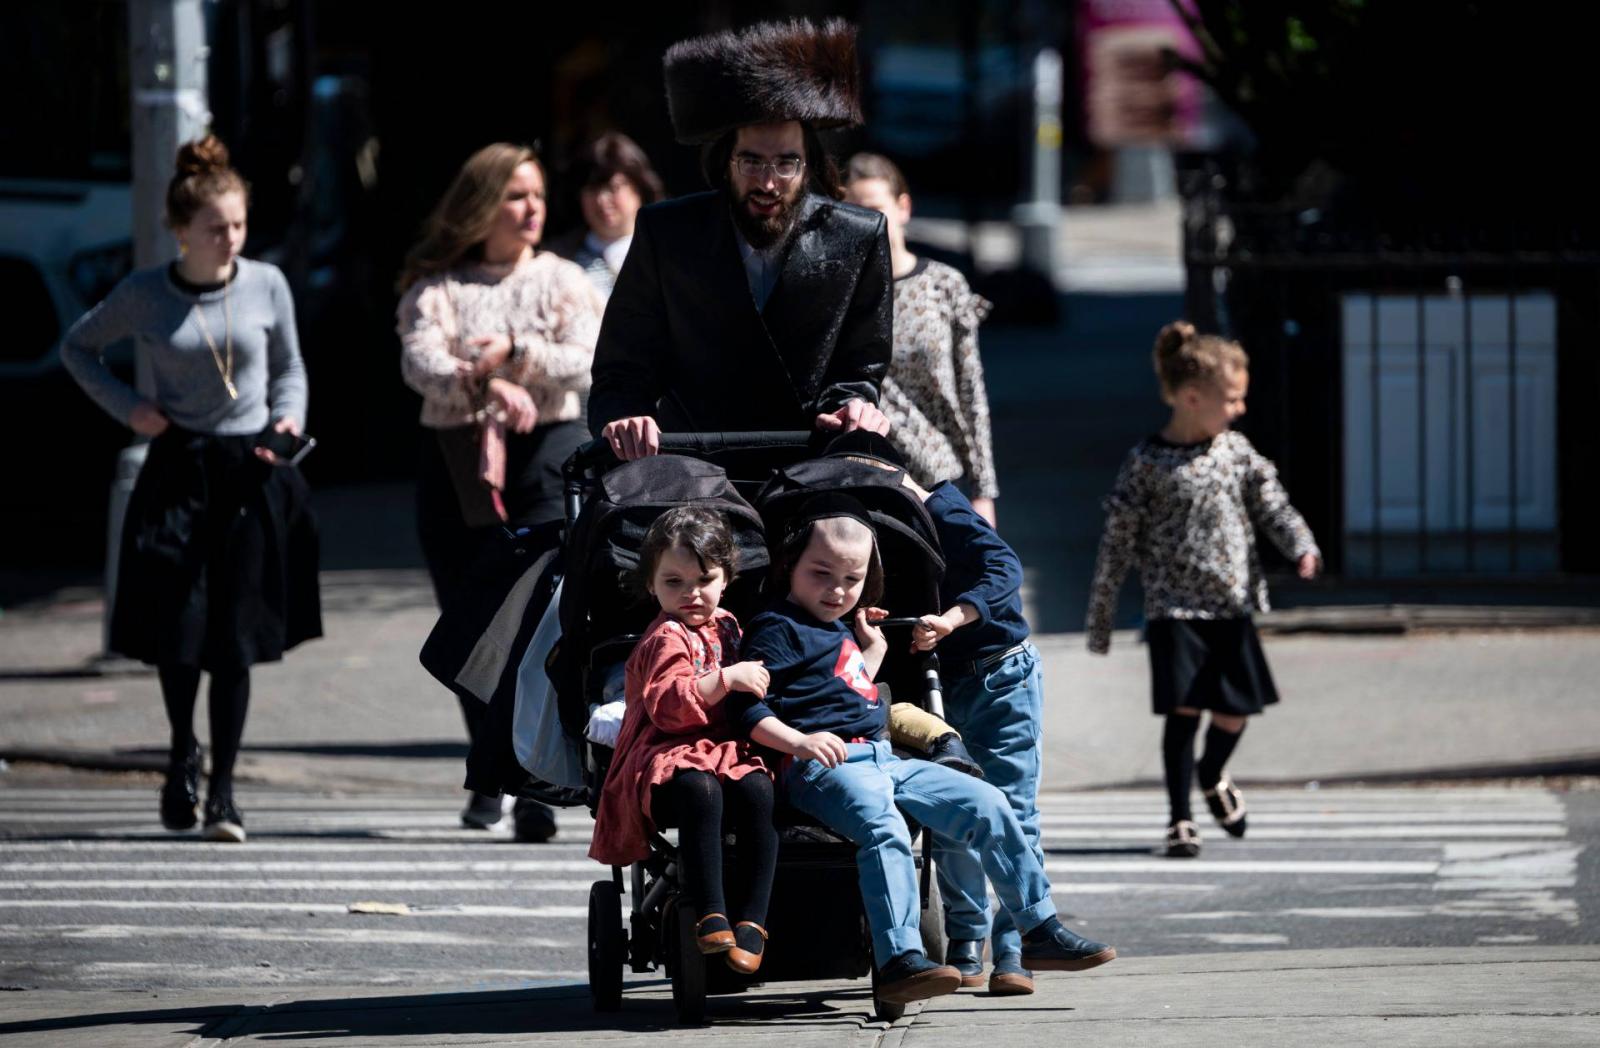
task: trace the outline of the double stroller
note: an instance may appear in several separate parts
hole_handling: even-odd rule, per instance
[[[937,662],[932,654],[911,655],[903,627],[936,610],[943,562],[930,518],[917,497],[900,484],[901,475],[849,457],[810,458],[809,433],[667,436],[660,455],[619,465],[603,440],[581,448],[565,466],[568,527],[560,608],[561,642],[550,664],[563,733],[582,750],[588,805],[594,812],[613,751],[589,738],[590,717],[617,689],[622,664],[658,610],[631,585],[644,533],[659,513],[690,502],[721,510],[733,528],[739,565],[721,603],[744,622],[774,596],[766,538],[776,540],[803,502],[820,492],[847,491],[867,507],[879,537],[891,649],[876,679],[885,692],[941,714]],[[876,972],[857,876],[856,846],[781,803],[776,812],[780,844],[767,927],[771,934],[759,974],[748,978],[702,956],[696,944],[693,912],[679,885],[675,845],[660,831],[650,836],[651,856],[592,884],[588,906],[588,970],[594,1007],[601,1012],[619,1009],[625,966],[636,973],[663,971],[670,977],[677,1014],[686,1024],[703,1021],[707,994],[735,994],[769,982],[863,977]],[[923,833],[919,859],[923,941],[928,957],[944,957],[943,923],[928,834]],[[875,1016],[892,1022],[906,1007],[872,996]],[[739,841],[729,836],[723,844],[726,868],[741,862]]]

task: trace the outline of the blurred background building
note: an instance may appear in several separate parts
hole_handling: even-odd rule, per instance
[[[1284,7],[1231,0],[972,0],[589,5],[465,0],[407,8],[357,0],[201,0],[207,110],[253,190],[249,254],[281,265],[294,287],[313,398],[309,427],[321,442],[306,471],[323,488],[410,478],[417,402],[398,379],[393,280],[422,219],[464,157],[492,139],[537,143],[553,177],[550,237],[581,222],[562,168],[579,146],[603,130],[623,130],[645,147],[673,194],[701,189],[695,152],[671,142],[660,75],[661,52],[681,37],[771,17],[843,15],[860,25],[867,125],[829,142],[839,156],[864,147],[894,156],[916,190],[918,250],[962,267],[999,309],[983,340],[986,358],[1009,352],[1005,330],[1070,358],[1071,265],[1050,237],[1041,256],[1016,233],[1060,202],[1080,217],[1137,205],[1183,234],[1168,288],[1201,326],[1242,338],[1255,361],[1249,433],[1281,466],[1339,576],[1351,580],[1578,578],[1598,572],[1600,441],[1587,426],[1600,383],[1600,263],[1593,190],[1573,159],[1589,34],[1536,19],[1506,1],[1389,5],[1333,0]],[[0,344],[0,436],[9,452],[0,498],[0,605],[16,598],[27,570],[97,571],[104,548],[108,483],[127,436],[73,387],[55,355],[60,333],[128,271],[133,259],[130,14],[127,0],[20,0],[0,8],[0,274],[11,328]],[[1124,444],[1053,429],[1040,436],[1092,456],[1089,487],[1105,488]],[[1170,296],[1128,321],[1125,353],[1139,370],[1155,329],[1181,303]],[[1084,397],[1094,370],[1032,396]],[[377,524],[410,531],[409,516]]]

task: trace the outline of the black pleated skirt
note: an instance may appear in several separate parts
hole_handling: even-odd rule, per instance
[[[1247,617],[1224,619],[1156,619],[1147,624],[1146,637],[1151,667],[1153,713],[1164,716],[1179,706],[1236,715],[1254,715],[1280,700],[1252,619]]]
[[[191,665],[210,671],[243,669],[259,662],[275,661],[300,642],[322,635],[318,581],[318,538],[306,483],[297,468],[265,464],[253,454],[254,437],[199,434],[171,427],[152,442],[130,499],[124,524],[110,638],[113,651],[152,665]]]

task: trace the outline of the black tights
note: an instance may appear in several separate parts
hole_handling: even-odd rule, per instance
[[[231,797],[234,765],[240,748],[249,699],[250,682],[248,668],[211,672],[208,703],[212,753],[209,793],[214,797]],[[169,760],[173,767],[181,766],[194,743],[193,718],[201,671],[198,667],[186,665],[162,665],[158,672],[171,731],[171,748]]]
[[[730,913],[725,902],[722,875],[722,845],[725,800],[727,821],[736,835],[742,859],[739,866],[745,874],[741,907],[731,921],[749,921],[765,926],[778,848],[778,835],[773,823],[774,790],[772,780],[760,772],[752,772],[737,780],[721,780],[705,771],[687,770],[655,788],[652,798],[652,817],[657,826],[678,826],[680,881],[701,916],[711,913]]]

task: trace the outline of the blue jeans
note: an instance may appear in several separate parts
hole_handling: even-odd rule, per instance
[[[930,762],[896,758],[887,741],[847,744],[848,760],[830,769],[813,760],[794,761],[781,782],[789,803],[856,843],[860,886],[879,967],[900,953],[923,949],[919,931],[920,895],[910,836],[899,808],[938,837],[962,842],[977,854],[1000,900],[1020,927],[1028,930],[1056,915],[1042,863],[1000,792],[987,783]]]
[[[944,681],[945,718],[958,732],[991,784],[1005,796],[1038,864],[1044,865],[1036,800],[1041,768],[1042,674],[1036,649],[1028,643],[1024,651],[1009,656],[983,674]],[[991,932],[990,907],[981,858],[969,845],[937,836],[935,840],[936,871],[944,905],[946,935],[952,939],[984,939]],[[1021,933],[1004,908],[992,921],[993,957],[1021,953]]]

